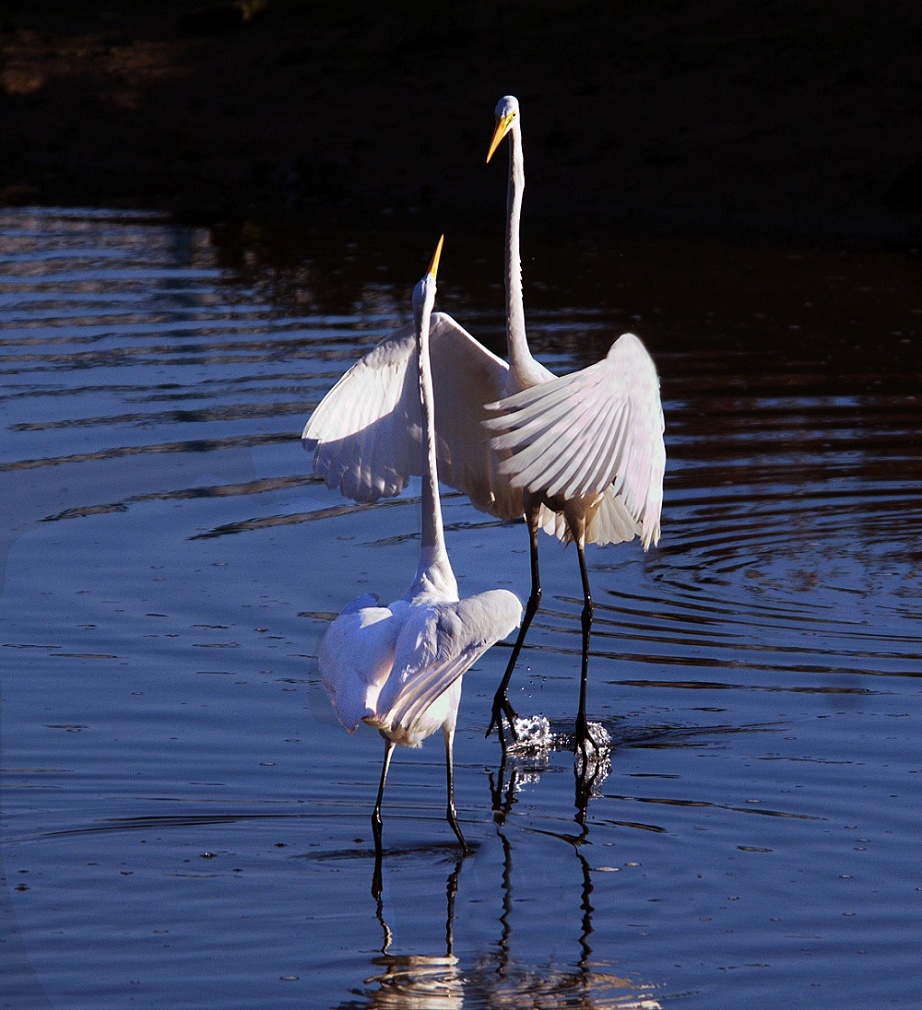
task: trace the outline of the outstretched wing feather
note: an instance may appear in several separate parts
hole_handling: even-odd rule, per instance
[[[488,430],[505,432],[493,438],[491,444],[511,452],[501,467],[513,484],[550,497],[555,495],[592,497],[604,493],[613,484],[629,517],[641,525],[644,548],[658,539],[665,462],[664,427],[658,379],[653,363],[639,339],[632,334],[623,334],[613,345],[605,359],[591,366],[514,395],[490,406],[501,413],[487,424]]]
[[[301,434],[305,449],[314,453],[314,470],[331,487],[358,501],[369,502],[401,493],[411,475],[421,475],[423,468],[422,439],[415,335],[412,326],[404,326],[386,337],[345,373],[314,411]],[[500,469],[507,452],[492,448],[481,424],[490,415],[485,404],[504,395],[509,365],[480,344],[446,313],[432,314],[430,340],[440,481],[466,494],[477,508],[501,518],[513,518],[523,514],[522,493]]]

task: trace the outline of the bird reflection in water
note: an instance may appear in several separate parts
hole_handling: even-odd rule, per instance
[[[536,781],[550,765],[550,749],[579,749],[578,744],[569,734],[542,734],[544,720],[540,719],[535,730],[517,724],[517,745],[507,750],[496,776],[489,773],[494,819],[503,850],[501,935],[497,943],[493,969],[502,982],[482,1006],[520,1006],[523,998],[529,1005],[574,1007],[580,1010],[659,1010],[661,1004],[639,993],[651,987],[598,969],[600,962],[594,955],[591,943],[594,907],[591,900],[593,888],[590,864],[581,850],[588,841],[587,808],[589,799],[595,794],[611,768],[606,749],[590,767],[577,768],[577,832],[573,834],[549,833],[570,845],[579,865],[581,881],[579,907],[580,914],[579,955],[575,964],[567,969],[540,969],[517,964],[512,953],[513,923],[513,847],[505,829],[511,810],[521,789]],[[528,740],[543,739],[557,745],[544,749],[528,746]],[[600,724],[593,724],[592,730],[595,740],[609,735]]]
[[[452,1010],[464,1006],[464,981],[458,969],[458,959],[454,954],[454,928],[455,900],[464,853],[460,853],[455,860],[446,882],[447,910],[445,932],[445,955],[406,954],[400,955],[390,953],[393,934],[385,918],[382,891],[379,885],[376,896],[376,915],[383,931],[383,943],[380,956],[373,959],[372,964],[385,970],[366,979],[365,986],[376,985],[376,989],[366,991],[369,1008],[417,1008],[421,1010]],[[380,860],[376,860],[376,878],[380,883]]]
[[[514,951],[515,911],[521,906],[514,900],[514,846],[507,829],[508,817],[521,789],[535,782],[550,765],[549,752],[536,749],[523,753],[511,748],[496,774],[489,773],[495,825],[501,848],[499,937],[484,951],[462,958],[455,951],[455,919],[464,858],[463,853],[452,859],[445,886],[446,904],[444,954],[395,954],[390,951],[395,938],[387,920],[382,887],[377,888],[375,912],[383,933],[382,952],[371,961],[376,971],[365,979],[361,994],[367,1002],[349,1002],[341,1007],[419,1010],[443,1010],[532,1006],[570,1008],[574,1010],[659,1010],[661,1004],[647,995],[651,987],[629,978],[600,970],[602,961],[593,953],[592,869],[582,850],[589,838],[584,808],[576,816],[577,830],[571,834],[550,833],[568,845],[578,861],[580,883],[577,909],[579,932],[575,962],[564,966],[529,964],[516,959]],[[380,884],[380,863],[376,869]]]

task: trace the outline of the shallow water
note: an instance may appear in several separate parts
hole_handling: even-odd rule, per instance
[[[661,371],[669,456],[662,542],[645,556],[636,544],[587,551],[596,602],[589,708],[614,739],[609,762],[586,801],[575,789],[572,753],[561,747],[499,761],[498,742],[483,735],[509,646],[496,647],[466,677],[456,745],[458,814],[474,854],[461,861],[444,816],[443,752],[438,740],[395,756],[384,804],[384,896],[373,900],[370,814],[383,750],[373,731],[342,732],[319,683],[315,652],[326,621],[361,590],[399,597],[417,565],[418,484],[397,501],[356,508],[312,479],[297,436],[311,409],[356,355],[407,316],[409,287],[427,263],[433,236],[371,236],[358,246],[306,235],[298,245],[256,232],[233,235],[178,228],[156,218],[21,209],[0,213],[0,472],[2,476],[2,958],[2,1007],[597,1007],[919,1006],[922,882],[919,866],[922,519],[922,417],[919,398],[922,273],[917,255],[653,245],[568,249],[534,246],[526,265],[530,336],[540,358],[560,370],[595,361],[624,328],[644,337]],[[545,597],[513,684],[512,703],[565,737],[576,714],[580,599],[575,554],[542,538]],[[527,541],[522,524],[499,524],[446,492],[449,550],[464,593],[502,586],[527,594]],[[439,304],[501,350],[502,306],[498,253],[447,237]]]

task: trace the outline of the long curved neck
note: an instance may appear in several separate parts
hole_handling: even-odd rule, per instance
[[[525,322],[520,245],[520,231],[521,213],[524,190],[524,161],[520,125],[517,119],[511,130],[509,150],[509,175],[507,191],[507,224],[505,252],[506,325],[507,346],[510,365],[515,376],[524,376],[533,360],[527,344]]]
[[[443,522],[438,485],[437,450],[435,424],[435,406],[429,346],[430,310],[425,307],[417,335],[421,416],[424,440],[423,445],[426,463],[422,477],[420,556],[416,579],[411,590],[414,596],[432,590],[457,598],[457,586],[445,545]]]

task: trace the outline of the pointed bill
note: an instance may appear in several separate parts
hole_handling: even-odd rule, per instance
[[[497,119],[497,123],[493,135],[487,156],[486,162],[489,163],[499,144],[511,128],[515,113],[510,113]]]
[[[438,267],[444,241],[444,233],[440,238],[436,249],[429,266],[427,273],[435,280],[436,278]]]

